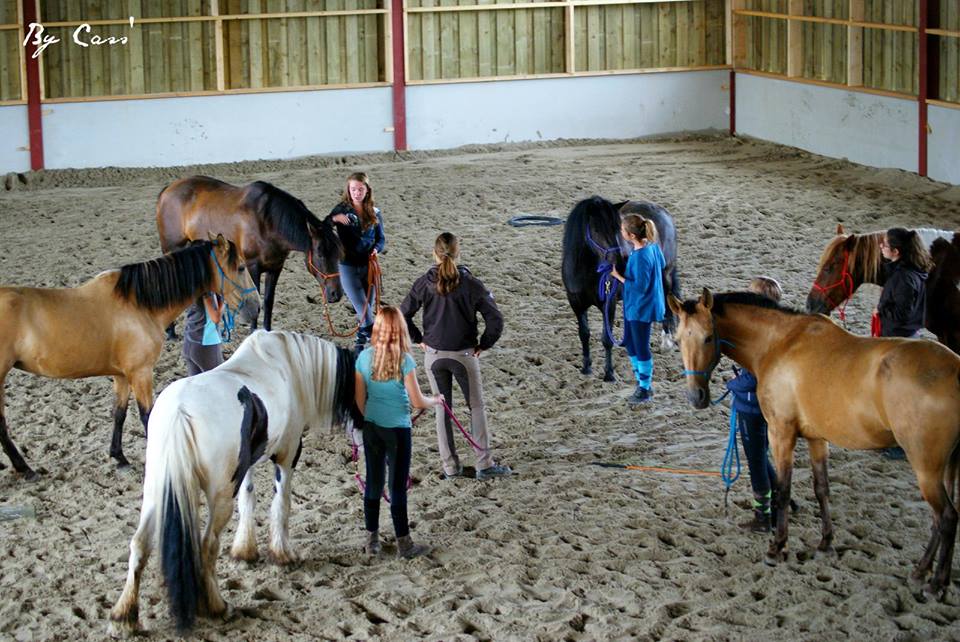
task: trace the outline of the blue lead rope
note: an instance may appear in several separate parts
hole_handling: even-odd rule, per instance
[[[737,480],[741,473],[741,465],[739,453],[737,446],[737,413],[735,409],[731,408],[730,419],[730,428],[728,441],[726,450],[721,467],[721,478],[725,486],[724,501],[725,516],[728,506],[728,495],[732,486]],[[735,474],[732,472],[735,464],[736,470]]]

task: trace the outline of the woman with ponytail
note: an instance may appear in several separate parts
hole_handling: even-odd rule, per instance
[[[339,266],[341,285],[356,312],[358,323],[356,338],[356,349],[360,351],[369,339],[373,327],[376,301],[380,293],[372,292],[368,301],[368,268],[370,257],[383,252],[385,241],[381,211],[374,205],[373,192],[366,174],[361,171],[349,175],[341,201],[333,208],[328,217],[335,224],[344,249],[344,257]]]
[[[614,266],[612,273],[623,285],[624,341],[637,384],[633,394],[628,399],[628,405],[633,406],[647,402],[652,398],[653,355],[650,349],[650,334],[652,322],[662,322],[665,314],[665,303],[662,274],[665,264],[665,259],[657,240],[656,228],[653,222],[634,213],[623,217],[621,224],[621,235],[633,248],[626,265],[625,274],[621,276]]]
[[[441,405],[443,396],[423,397],[416,375],[416,364],[410,352],[411,343],[403,317],[397,308],[385,305],[376,316],[371,337],[371,346],[362,351],[356,360],[355,393],[358,408],[365,418],[362,431],[367,480],[364,495],[364,514],[367,537],[364,549],[370,555],[380,554],[379,523],[380,500],[386,480],[386,464],[389,463],[390,510],[397,540],[397,555],[410,559],[428,551],[427,547],[413,542],[410,535],[407,511],[407,490],[412,448],[412,432],[411,407],[424,409]]]
[[[881,252],[884,258],[883,272],[884,284],[876,310],[880,321],[880,337],[915,337],[923,326],[926,295],[925,287],[928,274],[933,267],[932,261],[917,232],[898,227],[888,229],[884,238],[880,240]],[[905,459],[904,451],[899,447],[883,449],[882,454],[889,459]]]
[[[495,464],[490,449],[490,436],[487,428],[479,361],[480,353],[491,348],[499,338],[503,329],[503,318],[489,291],[466,267],[456,264],[459,257],[459,241],[452,233],[442,233],[436,238],[433,255],[436,265],[416,281],[401,306],[411,337],[425,352],[425,365],[432,392],[444,396],[452,406],[452,382],[456,378],[470,411],[470,435],[477,445],[476,479],[482,480],[511,474],[510,467]],[[438,412],[436,425],[439,448],[445,479],[463,476],[463,468],[455,448],[450,418],[444,412]],[[415,325],[414,316],[423,307],[423,332]],[[484,319],[484,333],[478,338],[477,313]]]

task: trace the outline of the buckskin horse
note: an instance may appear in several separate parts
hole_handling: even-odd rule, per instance
[[[328,301],[338,302],[342,295],[337,265],[342,255],[342,246],[332,224],[317,218],[299,199],[267,182],[259,181],[240,187],[210,177],[195,176],[174,181],[160,192],[156,208],[156,219],[162,252],[167,252],[195,239],[205,239],[211,234],[222,234],[237,245],[245,259],[253,282],[260,291],[261,275],[265,275],[263,328],[270,330],[272,326],[272,316],[276,285],[290,251],[304,252],[307,270],[320,284]],[[255,318],[251,328],[257,328]],[[171,326],[168,335],[174,334]]]
[[[173,616],[180,632],[191,629],[197,616],[221,617],[229,610],[218,589],[216,570],[220,533],[233,514],[233,498],[239,493],[240,520],[231,553],[237,559],[254,560],[257,556],[254,522],[253,465],[269,458],[275,466],[275,493],[271,507],[269,558],[279,565],[296,561],[288,536],[292,472],[298,458],[302,436],[307,429],[324,430],[355,420],[353,355],[350,351],[313,336],[294,333],[257,331],[247,338],[228,361],[214,369],[170,384],[159,396],[150,420],[150,435],[146,450],[143,501],[138,527],[131,541],[126,586],[110,614],[112,634],[128,634],[139,630],[139,589],[141,577],[153,547],[159,547],[161,568]],[[205,498],[208,516],[206,527],[201,535],[199,508],[201,494]]]
[[[592,374],[589,340],[590,331],[587,313],[591,307],[599,308],[604,319],[602,342],[605,350],[604,381],[615,381],[612,363],[612,328],[615,321],[616,305],[621,296],[619,284],[610,274],[610,269],[614,264],[622,274],[630,250],[620,234],[621,215],[636,213],[654,222],[666,264],[663,271],[664,293],[680,296],[680,287],[677,272],[677,239],[674,224],[668,212],[657,204],[641,201],[627,201],[615,205],[599,196],[593,196],[576,204],[566,220],[562,248],[562,279],[568,300],[577,320],[583,358],[582,374]],[[664,345],[671,345],[675,324],[672,314],[668,308],[662,325]]]
[[[11,368],[54,378],[80,378],[105,375],[113,377],[115,397],[113,434],[109,454],[122,466],[130,465],[122,450],[122,433],[131,387],[145,428],[153,402],[153,369],[162,349],[165,328],[204,292],[219,291],[228,307],[228,319],[238,310],[243,317],[256,318],[260,300],[235,246],[221,237],[214,241],[199,241],[160,258],[103,272],[76,288],[53,289],[20,287],[0,287],[0,442],[17,472],[32,480],[37,474],[28,466],[10,438],[3,411],[4,379]]]
[[[938,553],[937,563],[925,590],[941,599],[949,583],[957,526],[957,511],[953,503],[960,465],[960,356],[939,343],[914,339],[861,337],[848,332],[825,317],[788,310],[765,298],[751,293],[712,294],[705,288],[699,299],[682,302],[671,296],[670,305],[679,318],[678,331],[689,403],[700,409],[710,406],[710,376],[724,354],[757,375],[757,397],[768,423],[770,446],[777,472],[779,505],[776,529],[764,561],[773,566],[785,558],[789,511],[781,509],[789,503],[794,450],[798,436],[807,439],[812,464],[814,489],[820,508],[822,537],[816,551],[830,553],[833,531],[830,514],[827,466],[828,442],[849,449],[875,449],[901,445],[914,471],[922,495],[934,512],[930,541],[910,578],[919,583],[926,578]]]
[[[835,236],[824,249],[818,266],[817,275],[806,302],[806,311],[828,314],[839,306],[842,320],[846,303],[863,282],[883,286],[882,256],[879,243],[885,236],[885,230],[864,234],[846,234],[842,225],[838,225]],[[957,288],[957,281],[960,276],[960,232],[926,229],[916,229],[931,255],[935,266],[928,279],[926,290],[925,327],[943,343],[960,354],[960,292]]]

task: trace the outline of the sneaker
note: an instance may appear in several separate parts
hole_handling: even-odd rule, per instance
[[[503,465],[495,465],[488,468],[476,471],[476,479],[482,481],[496,477],[507,476],[513,473],[510,467]]]
[[[651,401],[653,396],[653,393],[651,389],[645,388],[638,386],[632,395],[627,400],[628,405],[633,406],[642,404]]]
[[[458,466],[456,471],[452,473],[443,472],[443,480],[449,480],[465,476],[464,471],[462,464]]]
[[[737,524],[742,529],[757,533],[768,533],[771,529],[771,515],[760,510],[754,510],[754,514],[753,519]]]
[[[881,456],[888,460],[899,461],[906,459],[906,455],[903,449],[899,447],[894,447],[888,448],[881,449]]]

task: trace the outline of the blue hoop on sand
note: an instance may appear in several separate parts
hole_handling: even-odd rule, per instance
[[[507,223],[514,227],[539,226],[551,226],[563,224],[564,220],[556,217],[535,215],[524,215],[510,218]]]

